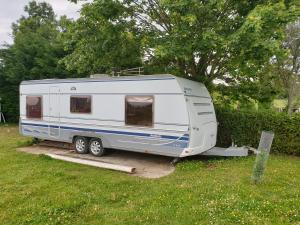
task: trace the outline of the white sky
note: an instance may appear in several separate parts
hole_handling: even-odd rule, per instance
[[[19,19],[21,15],[25,15],[24,6],[31,0],[0,0],[0,45],[5,43],[12,44],[11,31],[11,24]],[[79,11],[81,7],[82,3],[75,4],[67,0],[37,0],[37,2],[46,2],[52,5],[54,11],[57,16],[65,15],[69,18],[73,18],[75,19],[79,17]]]

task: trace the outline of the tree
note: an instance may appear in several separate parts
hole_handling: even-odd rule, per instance
[[[267,65],[259,71],[255,77],[242,76],[237,79],[231,77],[227,77],[224,84],[222,83],[217,85],[214,89],[215,92],[219,93],[214,96],[214,103],[220,105],[247,109],[260,110],[267,109],[271,109],[272,107],[273,100],[277,97],[282,94],[282,87],[279,78],[274,73],[271,65]]]
[[[21,17],[17,22],[12,25],[13,31],[13,38],[14,42],[12,45],[8,45],[0,51],[1,64],[0,95],[4,102],[4,110],[10,120],[17,120],[18,116],[18,101],[19,97],[18,92],[18,88],[21,81],[28,80],[50,78],[63,78],[70,75],[70,72],[66,71],[63,65],[59,64],[59,60],[64,57],[66,54],[59,38],[60,28],[52,8],[49,4],[43,2],[39,3],[32,1],[24,8],[27,15]]]
[[[288,25],[285,30],[286,34],[286,38],[282,45],[283,50],[281,54],[277,54],[273,61],[275,62],[275,70],[278,74],[281,79],[283,86],[286,91],[288,98],[288,105],[287,109],[288,113],[292,112],[294,104],[296,103],[297,99],[300,95],[300,20],[295,22]]]
[[[141,52],[140,39],[134,21],[128,19],[131,11],[120,2],[112,0],[99,0],[89,4],[85,4],[81,10],[81,16],[77,21],[71,22],[69,21],[65,23],[66,31],[62,35],[63,41],[64,39],[65,50],[71,53],[61,61],[71,70],[74,69],[81,73],[104,73],[109,71],[114,67],[123,68],[129,68],[139,66],[141,65]]]
[[[94,72],[98,67],[102,71],[116,65],[127,66],[131,63],[123,63],[118,61],[127,59],[126,51],[137,60],[140,55],[146,66],[154,68],[156,72],[169,72],[203,82],[210,85],[215,78],[223,78],[229,75],[237,77],[245,76],[254,77],[263,66],[276,51],[283,37],[282,29],[288,21],[293,20],[297,13],[296,1],[244,1],[222,0],[218,1],[186,0],[111,0],[107,1],[101,0],[96,0],[90,4],[86,4],[81,13],[81,18],[71,26],[70,35],[68,39],[67,46],[71,45],[75,50],[65,61],[69,67],[84,70],[92,67]],[[106,65],[104,69],[100,67]]]
[[[168,1],[145,0],[143,1],[133,1],[139,9],[136,17],[141,17],[142,24],[149,32],[156,33],[150,42],[150,47],[154,48],[154,58],[163,60],[168,62],[167,66],[173,68],[179,74],[209,83],[216,78],[223,78],[228,75],[239,77],[245,75],[250,77],[255,75],[274,53],[283,37],[282,33],[282,29],[286,23],[290,20],[293,13],[293,9],[289,8],[289,4],[280,3],[270,3],[270,1],[189,1],[184,0]],[[150,21],[155,21],[152,25],[147,27]]]

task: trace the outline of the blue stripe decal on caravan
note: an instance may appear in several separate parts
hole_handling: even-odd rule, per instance
[[[85,128],[72,127],[60,126],[61,129],[70,130],[87,131],[105,133],[114,134],[118,134],[132,136],[136,136],[151,137],[152,135],[153,134],[144,133],[130,132],[122,131],[104,130],[95,129]],[[165,135],[157,135],[164,139],[168,139],[185,141],[189,141],[189,136],[188,134],[184,134],[182,137]],[[38,124],[26,123],[21,123],[22,125],[35,126],[40,127],[44,127],[59,128],[59,126],[55,125]]]

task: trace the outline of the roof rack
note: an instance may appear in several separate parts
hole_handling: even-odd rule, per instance
[[[140,75],[144,73],[144,67],[135,67],[137,68],[133,68],[117,71],[113,69],[112,74],[112,76],[121,76],[125,75],[130,76]]]

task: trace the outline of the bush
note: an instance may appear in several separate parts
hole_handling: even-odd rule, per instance
[[[2,112],[3,112],[7,122],[11,123],[18,122],[19,116],[19,87],[18,85],[14,85],[8,84],[10,85],[4,85],[0,87],[0,95],[2,108]]]
[[[245,145],[257,148],[259,143],[261,132],[262,130],[273,131],[275,134],[271,152],[291,154],[294,155],[300,155],[300,114],[288,115],[284,113],[280,113],[265,111],[258,112],[256,111],[237,111],[220,107],[216,107],[217,119],[219,123],[218,130],[218,146],[227,147],[231,145],[232,139],[239,146]]]

